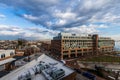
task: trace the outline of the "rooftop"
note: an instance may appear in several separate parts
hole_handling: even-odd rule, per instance
[[[5,50],[1,49],[0,52],[0,53],[7,52],[16,51],[11,49],[9,50]]]
[[[65,66],[64,65],[63,63],[56,60],[44,54],[42,55],[35,60],[34,60],[27,64],[13,71],[7,75],[1,78],[0,80],[18,80],[18,77],[22,75],[24,75],[28,73],[30,73],[31,77],[31,80],[46,80],[45,74],[42,74],[44,73],[46,69],[42,71],[42,73],[36,75],[33,75],[36,73],[34,71],[36,66],[40,64],[40,62],[44,62],[46,64],[51,65],[55,64],[54,67],[55,68],[59,69],[60,70],[61,69],[65,71],[65,75],[62,77],[65,77],[69,75],[75,71],[73,70],[72,69]],[[52,67],[51,69],[53,69]]]
[[[14,58],[10,58],[0,61],[0,65],[7,64],[5,63],[11,62],[15,60]]]

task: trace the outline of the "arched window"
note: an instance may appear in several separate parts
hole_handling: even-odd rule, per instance
[[[1,54],[1,58],[5,58],[5,54]]]
[[[11,51],[10,56],[13,56],[14,54],[14,52],[12,52]]]

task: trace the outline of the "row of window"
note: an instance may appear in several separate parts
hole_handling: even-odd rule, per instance
[[[99,39],[108,40],[112,38],[103,37],[99,37]]]
[[[87,50],[81,51],[82,50],[77,50],[77,53],[82,52],[88,51]],[[104,49],[106,50],[100,50],[103,51],[113,51],[113,49],[108,50]],[[63,53],[69,53],[69,51],[63,51]],[[75,53],[75,51],[70,51],[71,53]],[[89,51],[87,52],[92,52],[92,50],[88,50]]]
[[[65,36],[62,38],[76,38],[87,39],[92,39],[92,37],[77,37],[69,36],[71,37]]]
[[[1,58],[5,58],[6,56],[4,52],[2,55],[1,53]],[[10,56],[13,56],[15,54],[12,52],[11,51]]]
[[[84,51],[80,50],[77,50],[77,54],[79,52],[85,52],[89,51],[87,52],[91,51],[92,53],[92,50],[82,50]],[[72,53],[75,53],[75,50],[71,50],[70,52]],[[70,53],[68,52],[70,51],[63,51],[63,53]]]
[[[72,44],[83,45],[81,44],[86,45],[86,44],[90,45],[94,43],[82,42],[65,42],[64,44],[63,42],[63,46],[65,44],[70,44],[68,45]]]
[[[63,40],[63,42],[94,42],[91,40]]]

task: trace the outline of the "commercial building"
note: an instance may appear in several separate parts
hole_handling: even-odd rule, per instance
[[[96,34],[90,35],[80,35],[68,33],[59,33],[58,36],[54,37],[53,36],[53,40],[51,40],[51,54],[53,54],[57,56],[61,59],[75,57],[77,57],[85,55],[96,55],[100,53],[111,52],[113,51],[114,47],[114,42],[115,44],[114,40],[108,37],[100,37]]]

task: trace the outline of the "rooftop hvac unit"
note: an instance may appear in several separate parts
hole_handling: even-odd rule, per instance
[[[59,63],[48,63],[51,65],[57,65]]]
[[[33,70],[35,75],[41,72],[40,71],[40,70],[38,66],[35,66],[31,69]]]
[[[18,80],[31,80],[31,75],[29,71],[28,72],[22,75],[18,76]]]
[[[65,74],[65,71],[63,69],[59,69],[59,70],[52,71],[51,74],[50,74],[53,79],[58,80],[62,78]]]
[[[40,74],[41,72],[41,71],[47,68],[47,67],[49,67],[44,64],[41,63],[37,65],[39,69]]]

